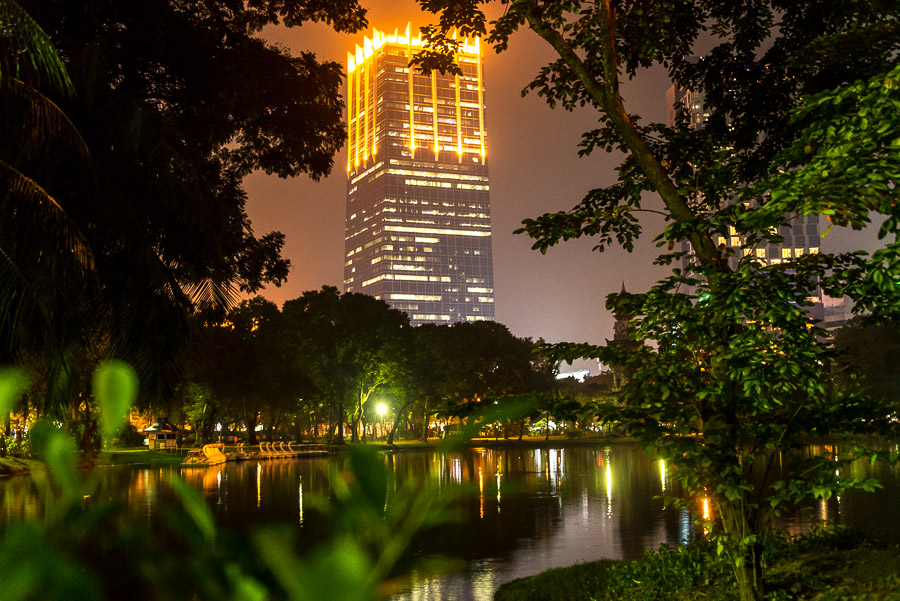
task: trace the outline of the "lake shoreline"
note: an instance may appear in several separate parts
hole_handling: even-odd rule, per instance
[[[475,438],[470,440],[429,438],[427,442],[419,440],[399,440],[390,446],[385,442],[372,440],[340,444],[305,442],[300,444],[321,444],[334,454],[341,454],[356,446],[373,448],[379,451],[392,452],[435,450],[441,451],[478,448],[501,449],[541,449],[614,445],[628,444],[638,446],[639,442],[629,437],[617,435],[571,437],[563,435],[546,437],[526,436],[522,438]],[[118,466],[153,467],[182,465],[187,450],[192,447],[185,446],[175,451],[152,451],[142,447],[126,447],[101,452],[98,456],[81,462],[81,466],[87,469]],[[44,468],[43,462],[37,459],[0,458],[0,478],[27,474]],[[830,439],[809,440],[806,444],[833,444],[841,441]],[[867,442],[879,445],[890,444],[883,439]],[[226,446],[226,453],[235,453],[236,446]]]
[[[341,454],[356,446],[371,448],[381,451],[392,452],[481,448],[560,448],[570,446],[592,446],[623,443],[634,444],[632,439],[617,436],[572,438],[565,436],[551,436],[548,441],[544,436],[509,439],[477,438],[467,441],[432,438],[427,442],[417,441],[398,440],[391,446],[382,441],[368,441],[355,443],[335,444],[324,444],[332,453]],[[101,452],[98,456],[84,460],[80,464],[82,468],[89,469],[122,466],[145,467],[182,466],[186,451],[190,448],[185,446],[175,451],[152,451],[142,447],[127,447]],[[26,475],[35,471],[44,469],[44,463],[37,459],[0,458],[0,477]],[[225,453],[233,453],[237,447],[228,446]]]
[[[712,545],[700,543],[679,549],[647,553],[643,558],[629,561],[604,559],[551,569],[504,583],[495,592],[493,601],[565,601],[590,598],[600,601],[639,599],[646,601],[686,601],[700,598],[725,599],[738,598],[729,570],[716,560]],[[824,599],[858,599],[863,590],[870,599],[900,599],[900,548],[897,544],[874,541],[851,530],[824,528],[803,536],[778,540],[765,577],[765,589],[769,595],[800,600]]]

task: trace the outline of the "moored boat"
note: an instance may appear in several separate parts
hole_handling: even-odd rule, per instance
[[[224,444],[220,443],[206,444],[200,449],[191,449],[188,453],[182,465],[186,467],[195,467],[216,465],[225,462],[227,458],[224,452]]]

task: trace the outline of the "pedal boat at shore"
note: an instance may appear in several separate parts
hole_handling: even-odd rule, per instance
[[[191,449],[188,453],[182,465],[186,467],[203,467],[221,464],[225,462],[227,458],[224,452],[224,443],[205,444],[201,449]]]

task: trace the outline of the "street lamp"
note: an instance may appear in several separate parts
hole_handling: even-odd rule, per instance
[[[387,406],[383,403],[378,403],[376,408],[378,413],[381,417],[382,423],[382,438],[385,439],[385,415],[387,411]]]

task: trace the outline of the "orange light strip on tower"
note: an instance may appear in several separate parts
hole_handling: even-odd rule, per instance
[[[415,125],[414,102],[414,73],[412,69],[407,68],[408,78],[409,103],[410,119],[409,127],[410,147],[414,158],[414,152],[416,147],[415,142]],[[407,58],[412,58],[412,41],[410,33],[410,24],[408,24],[406,32],[407,50]]]
[[[437,91],[436,72],[433,70],[431,74],[432,104],[432,113],[433,117],[432,121],[433,131],[433,144],[435,156],[437,160],[439,152],[438,121],[437,96]]]
[[[377,70],[375,67],[375,60],[374,56],[371,62],[372,78],[372,103],[371,126],[371,133],[372,141],[371,150],[373,158],[377,155],[377,120],[378,106],[376,94],[377,88]]]
[[[365,162],[368,159],[369,139],[369,117],[370,113],[369,90],[369,73],[371,70],[367,62],[363,70],[364,86],[363,90],[364,98],[364,136],[363,140],[364,148],[363,158]]]
[[[348,137],[348,145],[347,168],[348,174],[351,170],[351,158],[353,154],[353,138],[352,117],[353,113],[352,109],[353,105],[352,74],[355,69],[355,62],[353,57],[348,51],[347,56],[347,67],[348,71],[347,84],[348,89],[347,96],[347,115]]]
[[[361,75],[364,65],[364,58],[360,46],[356,44],[356,61],[357,65],[356,74],[356,79],[355,94],[357,95],[356,128],[355,166],[359,166],[360,142],[360,124],[359,113],[360,103],[358,97],[361,85]]]
[[[368,159],[369,155],[370,109],[369,91],[370,87],[369,81],[372,70],[370,60],[374,53],[372,41],[368,37],[364,37],[364,52],[365,64],[363,78],[364,76],[364,106],[365,110],[364,131],[364,161]]]
[[[460,83],[460,79],[459,75],[455,75],[455,105],[456,119],[457,141],[457,151],[460,162],[462,158],[462,132],[461,119],[462,117],[461,112]],[[458,63],[458,54],[456,57]]]
[[[482,157],[485,157],[485,138],[484,115],[484,104],[482,78],[483,77],[482,68],[482,58],[480,48],[476,49],[476,63],[477,77],[478,95],[479,127],[479,133],[481,149],[480,153]]]

